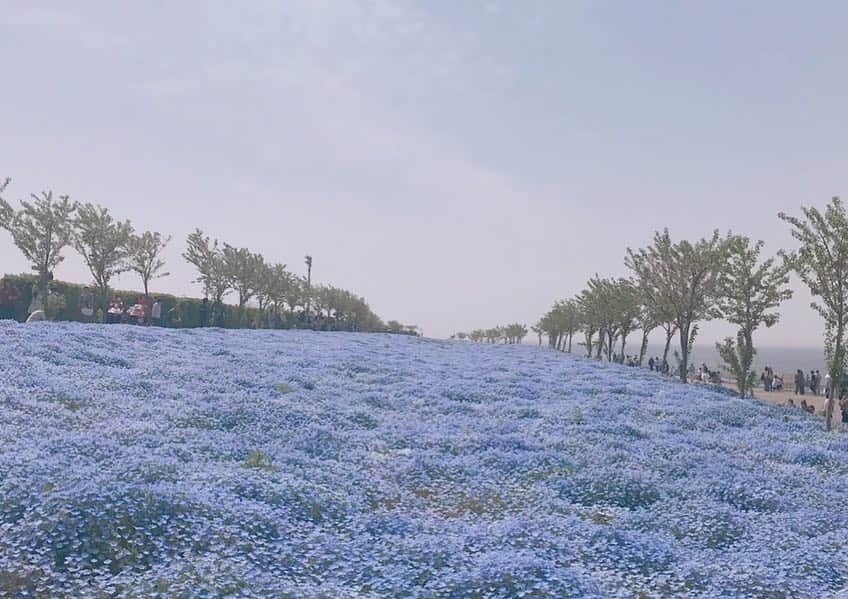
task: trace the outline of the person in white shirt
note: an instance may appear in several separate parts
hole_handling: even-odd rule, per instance
[[[162,303],[160,298],[157,298],[154,302],[151,309],[151,320],[152,324],[159,326],[161,322],[162,308]]]
[[[44,312],[44,305],[40,296],[40,294],[36,286],[34,284],[33,288],[31,301],[28,308],[28,315],[31,315],[36,312]]]

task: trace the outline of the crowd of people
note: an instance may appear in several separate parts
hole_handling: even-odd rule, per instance
[[[794,395],[805,395],[808,391],[811,395],[818,396],[823,394],[827,399],[836,396],[841,400],[848,394],[848,378],[842,381],[838,388],[834,387],[829,372],[823,376],[819,370],[811,370],[807,374],[801,369],[796,369],[793,379],[794,387]],[[763,389],[765,392],[780,391],[784,390],[783,377],[776,374],[770,366],[766,366],[760,377]]]
[[[773,391],[782,391],[784,387],[783,377],[781,375],[777,375],[770,366],[766,366],[761,374],[760,379],[764,391],[770,392]]]
[[[821,414],[834,413],[838,405],[841,414],[841,429],[848,432],[848,373],[840,385],[833,385],[829,374],[824,375],[818,370],[810,370],[808,374],[799,368],[794,375],[794,395],[803,396],[807,393],[817,397],[824,395],[825,401]],[[779,392],[784,390],[784,376],[775,373],[772,367],[766,365],[759,378],[764,392]],[[696,370],[691,364],[689,368],[693,381],[708,384],[722,384],[721,372],[710,368],[704,363]],[[671,370],[667,361],[653,356],[647,360],[647,366],[650,371],[668,376]],[[800,408],[812,414],[816,414],[816,407],[804,398],[797,404],[791,397],[785,404]],[[621,356],[614,354],[614,361],[628,366],[635,367],[640,365],[639,356]]]
[[[156,297],[151,305],[148,297],[142,294],[138,296],[135,302],[126,308],[122,297],[115,295],[109,302],[104,318],[105,322],[110,324],[121,323],[133,323],[141,325],[148,324],[159,326],[163,325],[162,300]],[[86,288],[80,296],[80,312],[88,318],[94,313],[93,306],[93,294]]]
[[[690,364],[688,369],[691,376],[692,380],[708,384],[722,384],[722,380],[720,371],[711,369],[704,363],[696,370],[694,366]],[[667,360],[662,360],[656,356],[650,356],[646,363],[649,370],[667,376],[677,376],[679,373],[679,368],[672,369]],[[629,355],[613,353],[612,358],[613,362],[632,367],[639,367],[643,362],[638,355]]]
[[[794,376],[794,391],[795,395],[804,395],[807,389],[814,395],[820,395],[822,391],[822,377],[820,371],[816,370],[811,370],[807,376],[801,369],[797,369]],[[829,373],[824,378],[824,388],[825,394],[829,397],[832,391],[832,386]]]
[[[168,326],[179,326],[183,320],[179,303],[170,309],[167,314],[163,310],[163,302],[161,298],[155,298],[151,301],[146,295],[140,294],[133,303],[126,306],[123,298],[116,293],[109,301],[102,315],[102,321],[111,324],[117,323]],[[17,319],[16,307],[23,297],[21,290],[9,279],[4,279],[0,285],[0,319]],[[96,296],[89,287],[84,287],[79,295],[78,308],[81,322],[101,321],[98,313]],[[30,301],[26,310],[26,323],[46,320],[45,302],[37,286],[33,284],[30,296]],[[204,299],[201,303],[200,316],[198,326],[206,326],[209,314],[208,300]]]

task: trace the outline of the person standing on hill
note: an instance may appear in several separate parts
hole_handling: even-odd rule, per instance
[[[8,279],[4,279],[0,288],[0,320],[5,319],[15,319],[15,304],[20,300],[21,294],[20,290]]]
[[[655,358],[651,357],[648,362],[649,369],[650,371],[654,371],[654,366],[655,364],[654,359]]]
[[[805,395],[805,384],[804,375],[802,370],[798,369],[795,374],[794,380],[795,386],[795,395]]]
[[[94,312],[94,296],[90,289],[86,285],[83,289],[79,297],[79,305],[80,313],[84,322],[91,322]]]
[[[161,298],[156,298],[151,308],[150,319],[151,317],[151,324],[155,326],[160,326],[161,322],[162,312],[162,305]]]
[[[29,316],[38,311],[44,312],[44,304],[41,298],[38,288],[33,284],[32,296],[30,304],[27,311]]]
[[[141,307],[140,312],[138,319],[138,324],[143,325],[146,321],[149,314],[149,299],[147,295],[142,294],[138,297],[137,304]]]
[[[824,413],[827,431],[831,430],[831,425],[833,413],[835,409],[836,401],[834,398],[827,398],[824,402]]]

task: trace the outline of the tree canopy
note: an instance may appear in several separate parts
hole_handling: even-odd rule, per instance
[[[800,244],[795,250],[780,252],[786,264],[796,272],[815,298],[810,306],[825,320],[825,348],[829,372],[834,385],[841,385],[845,374],[846,362],[846,327],[848,320],[848,221],[845,208],[839,197],[834,197],[823,212],[814,207],[801,207],[801,216],[791,216],[782,212],[777,216],[790,225],[792,237]],[[827,413],[827,428],[830,429],[832,414]]]
[[[628,248],[625,262],[660,309],[669,313],[679,332],[681,353],[680,377],[683,382],[687,382],[689,356],[698,328],[697,322],[712,318],[712,307],[718,296],[720,276],[728,249],[728,238],[722,237],[716,230],[710,238],[701,239],[694,243],[684,240],[673,242],[667,229],[661,233],[657,232],[650,246],[635,251]]]
[[[108,292],[109,282],[114,276],[131,269],[128,259],[130,253],[129,244],[134,231],[129,221],[116,221],[106,208],[89,203],[77,206],[76,216],[73,220],[73,243],[75,248],[82,256],[99,290],[104,310]]]
[[[764,242],[752,243],[747,237],[735,236],[728,241],[727,259],[719,275],[718,285],[713,314],[739,327],[737,339],[729,338],[717,344],[717,349],[723,360],[727,363],[736,379],[741,396],[751,393],[755,375],[751,367],[756,350],[753,341],[753,334],[761,325],[768,328],[774,326],[779,320],[777,309],[781,303],[793,296],[789,287],[788,265],[776,265],[774,257],[759,261]]]
[[[0,196],[0,227],[9,231],[15,244],[29,262],[33,271],[38,274],[38,289],[42,296],[47,296],[48,284],[53,275],[53,270],[65,259],[61,251],[73,241],[73,229],[72,218],[77,206],[66,194],[55,199],[52,191],[44,191],[40,195],[32,194],[31,201],[20,200],[20,210],[15,211],[7,201]],[[0,193],[4,192],[11,181],[6,178],[0,189]]]

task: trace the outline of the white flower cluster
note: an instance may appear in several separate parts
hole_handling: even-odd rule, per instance
[[[642,370],[606,365],[529,346],[485,346],[401,336],[287,331],[181,330],[51,323],[20,325],[2,322],[0,336],[0,596],[447,596],[736,596],[740,595],[814,597],[848,587],[848,435],[825,434],[819,421],[804,412],[671,383]]]

